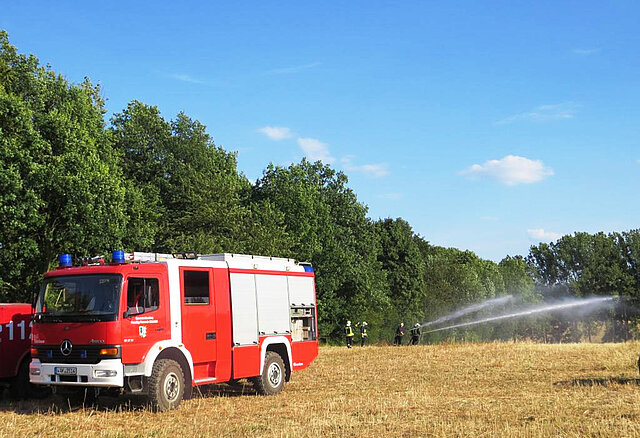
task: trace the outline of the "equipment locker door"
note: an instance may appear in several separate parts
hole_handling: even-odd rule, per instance
[[[182,337],[184,345],[191,353],[194,365],[194,380],[205,379],[209,377],[214,377],[214,369],[213,364],[216,360],[217,347],[216,332],[215,307],[213,289],[213,278],[214,272],[211,268],[182,267],[180,271],[182,319]]]

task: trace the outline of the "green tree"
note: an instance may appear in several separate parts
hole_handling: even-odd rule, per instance
[[[376,231],[379,237],[381,245],[381,251],[378,256],[378,260],[381,264],[386,274],[390,298],[396,311],[389,315],[391,317],[388,324],[390,328],[397,324],[398,319],[411,319],[423,317],[423,307],[425,299],[424,270],[425,265],[413,231],[409,223],[400,218],[394,219],[389,218],[376,222]]]
[[[215,145],[207,133],[204,125],[180,113],[172,123],[172,147],[167,169],[167,189],[162,193],[163,203],[167,211],[158,242],[160,247],[170,251],[177,251],[188,249],[201,253],[230,252],[242,252],[244,244],[240,239],[243,235],[242,227],[249,212],[242,204],[242,197],[249,182],[238,174],[236,156]]]
[[[377,258],[380,245],[372,223],[366,216],[366,207],[358,202],[352,190],[348,188],[346,176],[319,162],[313,163],[304,160],[299,164],[295,164],[286,168],[270,165],[254,186],[253,202],[268,202],[283,214],[285,230],[290,240],[291,255],[299,260],[312,262],[316,271],[320,332],[325,336],[337,339],[342,337],[342,327],[347,319],[355,321],[365,319],[371,323],[371,336],[374,340],[379,334],[380,323],[389,304],[385,275]]]
[[[9,43],[7,33],[0,32],[0,179],[8,184],[3,185],[1,209],[5,216],[0,230],[1,258],[0,275],[3,299],[27,299],[43,272],[47,270],[62,251],[84,256],[120,247],[125,239],[129,219],[126,213],[125,195],[127,187],[123,181],[118,157],[111,145],[109,136],[104,128],[104,110],[99,88],[86,79],[81,84],[71,84],[63,77],[40,65],[36,57],[22,55]]]
[[[137,206],[129,215],[135,215],[135,228],[131,234],[138,231],[142,236],[134,241],[126,242],[129,249],[141,251],[155,251],[157,235],[161,227],[160,218],[168,214],[160,195],[168,189],[167,170],[172,138],[171,125],[162,118],[157,107],[149,106],[135,100],[128,104],[126,109],[112,117],[110,130],[113,143],[120,155],[124,178],[137,188],[136,192],[129,191],[131,199],[128,205]]]
[[[111,130],[116,146],[123,158],[123,166],[126,177],[140,187],[145,201],[144,209],[138,209],[140,220],[146,221],[148,234],[153,234],[153,239],[142,248],[166,252],[195,251],[199,253],[230,252],[242,252],[247,245],[246,241],[251,233],[246,227],[252,227],[252,212],[268,217],[269,211],[247,206],[245,198],[250,195],[249,182],[237,172],[236,156],[215,145],[207,132],[205,126],[182,113],[178,114],[174,121],[168,122],[161,116],[157,108],[133,100],[124,111],[114,116]]]
[[[524,301],[530,301],[534,302],[540,299],[535,293],[535,284],[530,271],[529,266],[524,258],[519,256],[507,256],[500,261],[499,267],[504,284],[506,293],[519,296]]]

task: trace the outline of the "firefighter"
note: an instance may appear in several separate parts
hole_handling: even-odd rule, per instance
[[[351,348],[353,341],[354,334],[353,330],[351,326],[351,321],[347,321],[345,329],[346,340],[347,348]]]
[[[405,329],[404,324],[402,321],[397,328],[396,330],[394,344],[398,346],[402,345],[402,339],[405,333]]]
[[[360,325],[359,327],[361,340],[361,347],[365,347],[366,341],[368,337],[367,328],[366,328],[368,324],[364,320]]]
[[[421,327],[419,323],[416,323],[412,329],[410,330],[411,336],[410,346],[411,345],[418,345],[419,343],[421,332],[420,327]]]

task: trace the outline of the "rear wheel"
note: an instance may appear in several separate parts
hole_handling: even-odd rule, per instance
[[[20,365],[17,376],[12,381],[9,389],[11,397],[15,399],[38,398],[46,398],[51,392],[50,388],[42,385],[35,385],[30,383],[29,378],[29,360],[24,360]]]
[[[148,399],[152,409],[155,411],[166,411],[178,407],[184,395],[185,386],[183,370],[178,363],[169,359],[160,359],[154,364],[152,373],[149,379],[149,392]]]
[[[278,353],[271,351],[266,353],[264,366],[261,376],[254,377],[252,380],[254,387],[259,394],[264,395],[274,395],[280,393],[283,387],[285,380],[285,366],[281,357]]]

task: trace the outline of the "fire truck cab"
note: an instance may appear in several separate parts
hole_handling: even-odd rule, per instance
[[[232,381],[249,377],[258,393],[269,395],[279,393],[292,372],[309,366],[318,354],[317,317],[314,273],[311,266],[288,259],[236,254],[180,255],[115,251],[111,262],[86,263],[82,266],[73,266],[69,255],[61,256],[60,267],[46,274],[36,303],[32,336],[30,379],[33,384],[98,388],[118,388],[123,392],[145,395],[153,409],[166,410],[178,406],[182,398],[190,397],[193,386]]]

